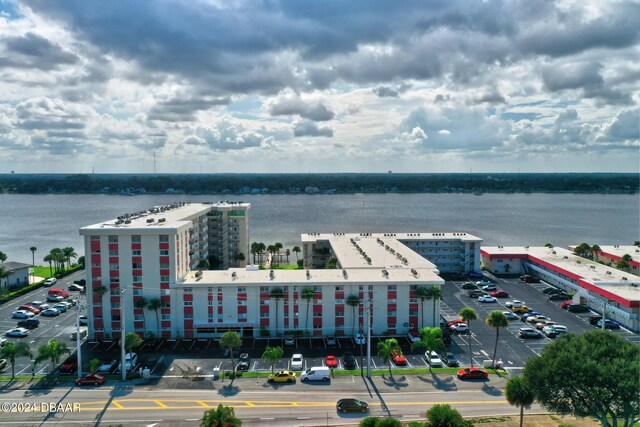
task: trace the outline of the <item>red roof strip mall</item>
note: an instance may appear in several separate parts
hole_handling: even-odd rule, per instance
[[[483,267],[493,274],[508,274],[523,273],[535,275],[548,283],[574,293],[574,301],[584,304],[601,313],[606,304],[607,317],[618,322],[634,332],[640,331],[640,277],[588,259],[577,256],[567,249],[555,247],[498,247],[482,247],[481,252]]]

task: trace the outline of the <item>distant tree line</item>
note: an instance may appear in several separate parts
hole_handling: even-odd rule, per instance
[[[328,173],[324,174],[170,174],[164,175],[142,174],[0,174],[0,192],[9,193],[117,193],[127,189],[135,190],[142,189],[148,193],[164,193],[169,189],[190,194],[224,194],[247,193],[249,189],[265,189],[264,193],[303,193],[306,187],[317,187],[320,192],[351,193],[385,193],[390,192],[409,193],[450,192],[454,193],[513,192],[524,193],[545,192],[598,193],[638,193],[640,185],[640,175],[631,173],[568,173],[546,174],[523,173],[485,174],[431,174],[423,173],[411,174],[401,173],[371,174]]]

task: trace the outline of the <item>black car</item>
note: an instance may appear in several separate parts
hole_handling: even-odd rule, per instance
[[[589,323],[592,325],[597,325],[598,321],[602,319],[602,316],[597,314],[592,314],[589,319]]]
[[[540,281],[540,279],[534,276],[528,275],[524,275],[520,277],[520,280],[524,281],[527,283],[539,283]]]
[[[543,289],[542,292],[547,295],[551,295],[557,293],[562,293],[563,291],[557,288],[551,287],[550,287]]]
[[[448,353],[444,353],[441,355],[441,359],[447,366],[452,367],[456,367],[460,366],[460,364],[456,357],[450,352],[446,352]]]
[[[478,286],[475,284],[471,282],[467,282],[462,285],[462,289],[470,290],[477,289],[478,289]]]
[[[486,294],[487,293],[481,290],[472,290],[468,292],[468,296],[472,298],[477,298]]]
[[[17,324],[18,327],[21,327],[29,329],[33,329],[39,326],[39,319],[33,318],[29,318],[31,319],[26,319],[20,320]]]
[[[239,358],[238,362],[236,366],[236,370],[249,370],[250,360],[248,353],[242,353],[239,357]]]
[[[589,308],[585,305],[581,304],[572,304],[567,306],[567,311],[577,313],[584,313],[589,312]]]
[[[364,413],[368,412],[368,403],[357,399],[351,398],[341,399],[336,404],[337,411],[341,413],[352,412]]]
[[[343,359],[343,366],[347,369],[354,369],[356,366],[356,360],[352,353],[348,352],[344,354]]]
[[[548,298],[548,300],[553,301],[566,301],[571,299],[572,298],[568,295],[564,293],[553,293],[555,294],[551,294]]]

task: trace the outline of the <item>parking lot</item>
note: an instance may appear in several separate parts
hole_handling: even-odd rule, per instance
[[[0,306],[0,334],[12,342],[27,342],[35,358],[39,346],[45,344],[52,338],[56,338],[60,341],[65,342],[73,355],[76,347],[76,340],[70,340],[71,335],[76,329],[76,315],[87,314],[83,304],[86,300],[84,296],[80,296],[78,292],[70,292],[70,299],[78,299],[80,303],[56,317],[35,316],[40,322],[38,327],[30,330],[30,334],[26,337],[21,338],[4,336],[5,332],[17,326],[19,319],[12,318],[12,312],[22,305],[35,301],[42,301],[50,305],[55,304],[47,301],[47,293],[50,288],[43,287],[17,298]],[[67,290],[69,285],[75,280],[84,279],[84,271],[79,271],[59,280],[53,287],[60,288]],[[22,375],[31,374],[32,365],[27,358],[17,358],[16,363],[16,375]],[[50,371],[50,363],[42,363],[36,367],[36,373],[44,373]]]

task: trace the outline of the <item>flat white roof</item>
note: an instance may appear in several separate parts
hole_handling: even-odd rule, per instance
[[[598,287],[629,300],[640,300],[640,277],[632,274],[621,271],[575,255],[567,249],[556,247],[552,248],[542,247],[501,247],[483,247],[482,252],[491,256],[528,255],[549,263],[581,277]]]
[[[418,240],[431,241],[456,240],[474,242],[481,242],[482,238],[463,232],[437,233],[431,232],[422,232],[418,233],[302,233],[301,238],[303,243],[315,242],[319,240],[328,240],[334,237],[346,237],[350,238],[359,237],[367,237],[380,238],[391,237],[400,240]]]
[[[332,236],[329,240],[332,249],[342,268],[350,269],[359,268],[415,268],[438,269],[435,265],[406,246],[393,237],[362,237],[360,236],[350,237],[346,236]],[[365,257],[365,256],[371,260],[370,264]]]
[[[226,208],[230,210],[239,208],[246,209],[250,207],[250,203],[234,202],[221,202],[219,203],[177,203],[168,205],[156,206],[146,210],[124,214],[115,219],[84,227],[80,229],[80,234],[87,234],[91,231],[102,230],[163,229],[175,229],[191,221],[192,218],[204,214],[214,206],[217,210]]]
[[[613,255],[620,258],[626,254],[630,255],[633,261],[640,264],[640,247],[636,246],[608,245],[600,245],[601,252],[608,254]]]
[[[383,273],[382,269],[373,268],[365,269],[345,269],[346,276],[342,269],[286,270],[273,269],[273,279],[270,270],[254,270],[238,268],[226,270],[204,270],[199,278],[197,270],[189,272],[183,281],[176,283],[180,285],[197,285],[201,286],[225,284],[229,285],[244,284],[267,285],[305,283],[316,284],[329,283],[334,284],[347,283],[370,284],[396,284],[400,283],[415,284],[444,284],[444,280],[430,269],[415,269],[417,274],[413,274],[411,270],[406,268],[386,268],[387,275]]]

